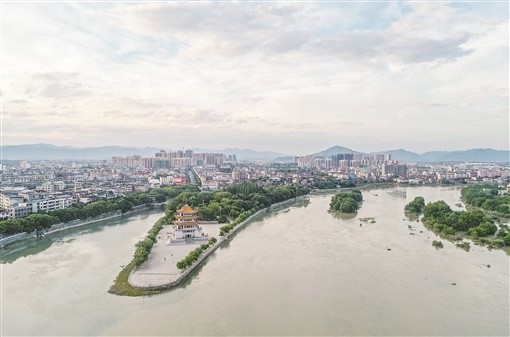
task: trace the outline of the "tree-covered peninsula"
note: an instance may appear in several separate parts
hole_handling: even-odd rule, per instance
[[[309,190],[301,185],[279,186],[261,187],[254,183],[243,183],[230,185],[222,190],[211,192],[201,192],[194,190],[184,190],[168,202],[166,209],[165,216],[156,222],[144,240],[138,243],[134,255],[134,262],[137,267],[146,261],[155,242],[157,234],[163,227],[163,225],[172,224],[174,218],[175,212],[186,204],[198,210],[202,220],[216,220],[222,223],[227,223],[220,228],[220,235],[222,236],[228,233],[237,225],[252,215],[257,211],[267,207],[274,203],[283,201],[307,194]]]
[[[506,252],[510,252],[510,231],[507,225],[501,225],[498,227],[493,220],[484,210],[493,211],[500,213],[506,212],[505,199],[506,201],[509,195],[497,195],[497,188],[484,185],[477,185],[464,188],[461,193],[465,201],[476,205],[481,208],[473,208],[466,211],[453,211],[446,202],[442,200],[427,204],[423,208],[423,215],[422,220],[425,225],[436,233],[445,238],[458,241],[465,237],[470,239],[477,244],[486,244],[490,248],[504,248]],[[411,213],[417,214],[421,206],[423,198],[417,197],[412,202],[405,206],[405,211]]]
[[[330,203],[330,208],[334,211],[345,213],[355,213],[361,206],[363,199],[361,191],[357,189],[353,190],[338,193],[333,196]]]
[[[193,188],[183,190],[172,198],[167,204],[165,215],[156,222],[143,240],[137,243],[132,261],[121,270],[109,292],[121,295],[136,296],[152,294],[160,292],[162,290],[148,290],[133,288],[128,281],[129,275],[133,269],[142,264],[147,260],[154,244],[157,240],[157,235],[164,225],[172,224],[176,211],[186,204],[200,211],[201,220],[216,220],[227,223],[220,228],[220,236],[226,235],[236,226],[259,210],[266,208],[275,203],[295,198],[309,193],[309,189],[299,185],[261,187],[254,183],[232,184],[221,190],[213,192],[199,192]],[[183,260],[178,262],[178,269],[185,269],[195,262],[203,252],[216,243],[216,238],[211,238],[208,243],[199,247],[186,256]]]

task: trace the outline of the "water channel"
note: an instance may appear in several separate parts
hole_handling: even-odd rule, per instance
[[[417,222],[404,221],[403,206],[419,194],[429,201],[444,200],[455,210],[459,201],[460,187],[394,187],[383,189],[363,190],[364,204],[355,217],[339,217],[327,212],[331,194],[309,196],[309,201],[293,205],[289,211],[280,210],[250,224],[208,258],[187,282],[180,287],[156,296],[134,298],[111,295],[106,292],[123,265],[130,260],[135,244],[163,213],[155,212],[102,222],[87,227],[70,230],[40,239],[14,244],[1,251],[1,318],[3,335],[328,335],[449,335],[454,336],[509,335],[509,258],[504,252],[474,245],[466,252],[443,240],[444,249],[437,250],[430,245],[435,236]],[[375,223],[359,223],[362,217],[375,217]]]

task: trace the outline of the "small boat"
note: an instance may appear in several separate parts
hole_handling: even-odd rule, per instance
[[[290,209],[286,209],[288,210],[285,210],[281,213],[285,213],[290,211]]]

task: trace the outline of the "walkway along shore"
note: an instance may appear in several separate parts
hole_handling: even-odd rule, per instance
[[[73,228],[80,227],[88,225],[102,221],[130,215],[144,211],[148,210],[153,209],[153,205],[141,205],[133,207],[133,210],[123,213],[120,211],[111,212],[103,214],[97,217],[84,219],[85,220],[74,220],[69,222],[56,224],[47,229],[38,232],[34,231],[30,233],[25,232],[6,237],[0,239],[0,248],[2,248],[9,244],[27,239],[34,238],[38,236],[38,234],[44,236],[52,234]]]
[[[301,196],[299,197],[277,203],[258,211],[241,223],[236,226],[228,233],[224,236],[219,238],[216,244],[203,253],[195,263],[182,272],[174,273],[161,273],[156,270],[154,270],[160,266],[156,266],[151,270],[150,266],[144,269],[143,271],[145,275],[162,275],[166,280],[157,285],[154,280],[149,282],[142,280],[143,285],[140,285],[140,277],[137,278],[139,282],[135,282],[135,274],[140,271],[140,267],[133,269],[128,278],[129,284],[134,288],[142,290],[167,290],[176,287],[183,281],[211,254],[226,241],[230,239],[237,232],[251,222],[270,211],[274,210],[283,206],[287,206],[306,198],[306,196]],[[196,247],[196,245],[188,245],[189,249],[188,253]],[[150,258],[145,263],[149,262]]]

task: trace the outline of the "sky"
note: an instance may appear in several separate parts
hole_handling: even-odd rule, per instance
[[[335,144],[366,152],[404,148],[411,151],[456,150],[484,147],[509,149],[509,4],[505,2],[287,2],[201,2],[68,2],[2,2],[2,116],[2,145],[45,143],[83,147],[110,145],[171,148],[192,147],[215,149],[230,147],[272,150],[291,155],[317,152]]]

